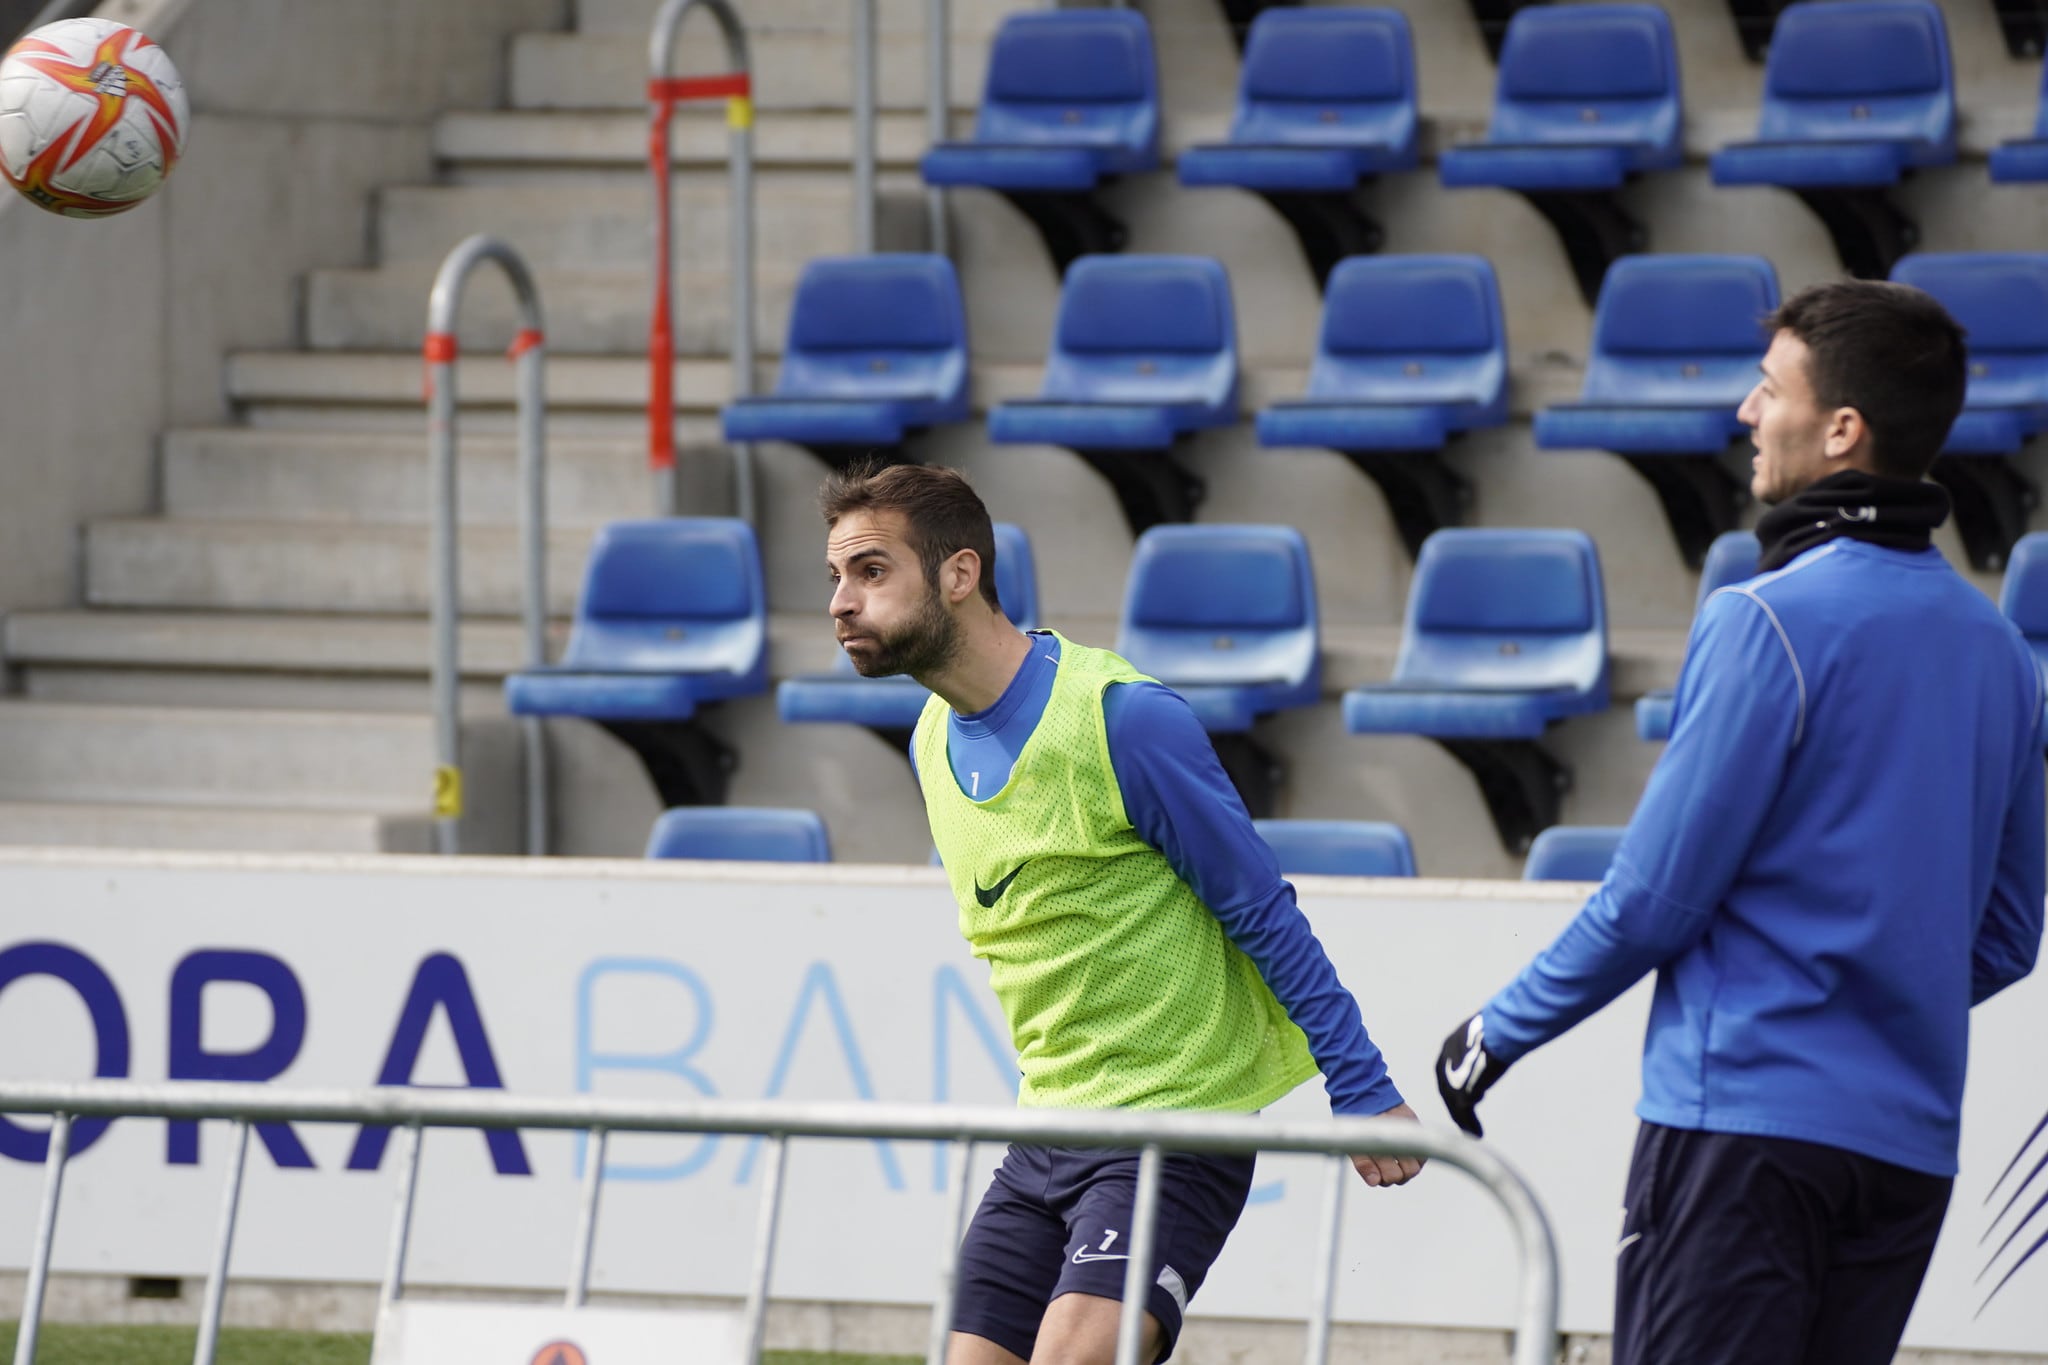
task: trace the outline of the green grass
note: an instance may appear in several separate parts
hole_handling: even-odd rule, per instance
[[[45,1323],[39,1338],[36,1365],[190,1365],[196,1340],[195,1328],[164,1326],[85,1326]],[[215,1365],[368,1365],[372,1339],[366,1334],[354,1334],[228,1329],[223,1331]],[[917,1358],[772,1351],[764,1353],[764,1365],[917,1365]],[[11,1359],[17,1333],[16,1323],[0,1323],[0,1359]]]

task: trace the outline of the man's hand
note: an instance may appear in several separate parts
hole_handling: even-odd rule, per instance
[[[1353,1164],[1367,1186],[1377,1188],[1404,1184],[1418,1174],[1424,1164],[1421,1159],[1412,1157],[1370,1156],[1352,1156]],[[1409,1106],[1404,1103],[1375,1116],[1419,1122],[1419,1118]]]
[[[1475,1137],[1483,1137],[1483,1130],[1475,1112],[1479,1100],[1507,1069],[1507,1065],[1485,1049],[1483,1014],[1475,1014],[1458,1026],[1445,1041],[1436,1066],[1436,1078],[1440,1094],[1453,1119],[1461,1129]]]

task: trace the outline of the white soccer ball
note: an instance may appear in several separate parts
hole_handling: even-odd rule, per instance
[[[129,210],[160,188],[181,154],[190,118],[183,82],[163,49],[141,31],[108,20],[78,17],[47,25],[24,36],[0,60],[0,172],[15,189],[47,211],[73,217],[103,217]]]

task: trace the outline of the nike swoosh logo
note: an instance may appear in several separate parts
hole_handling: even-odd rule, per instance
[[[988,888],[981,887],[977,880],[975,888],[977,901],[984,908],[992,908],[1000,899],[1029,860],[1026,864],[1021,864],[992,887]]]
[[[1622,1238],[1617,1245],[1616,1252],[1617,1256],[1628,1247],[1640,1239],[1642,1234],[1637,1232]]]
[[[1466,1040],[1467,1052],[1455,1066],[1445,1066],[1445,1077],[1454,1089],[1464,1090],[1474,1074],[1475,1067],[1483,1055],[1483,1020],[1475,1016],[1468,1028]]]
[[[1088,1262],[1129,1259],[1128,1255],[1119,1253],[1110,1254],[1090,1252],[1085,1249],[1076,1250],[1072,1258],[1073,1264],[1083,1264]]]

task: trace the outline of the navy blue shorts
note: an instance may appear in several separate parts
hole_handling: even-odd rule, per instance
[[[1645,1123],[1640,1130],[1628,1179],[1617,1260],[1614,1365],[1890,1365],[1928,1265],[1953,1182],[1838,1148],[1795,1140],[1681,1130]]]
[[[953,1330],[981,1337],[1028,1361],[1043,1317],[1052,1300],[1071,1291],[1122,1299],[1139,1158],[1135,1152],[1011,1145],[971,1223],[961,1247]],[[1161,1361],[1172,1353],[1186,1309],[1243,1210],[1252,1182],[1255,1158],[1164,1154],[1148,1310],[1161,1326]]]

